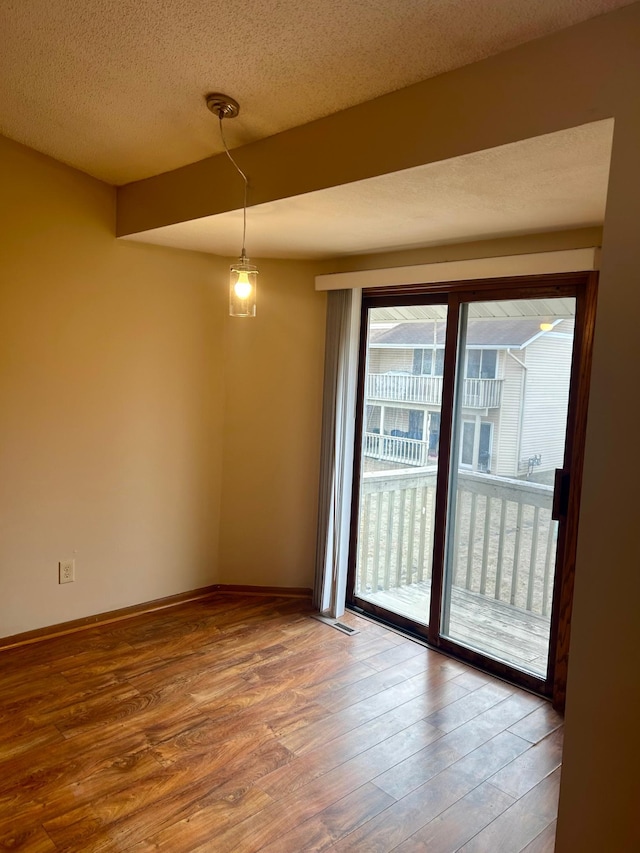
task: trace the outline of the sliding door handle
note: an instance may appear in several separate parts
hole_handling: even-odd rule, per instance
[[[560,520],[566,517],[568,510],[570,479],[570,472],[564,469],[556,469],[554,479],[554,488],[552,508],[552,520]]]

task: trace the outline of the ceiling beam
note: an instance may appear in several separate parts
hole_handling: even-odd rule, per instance
[[[250,204],[259,204],[464,155],[614,116],[622,87],[627,87],[637,48],[632,37],[624,38],[640,15],[637,3],[473,64],[234,150],[234,155],[250,180]],[[117,236],[123,236],[240,208],[242,199],[237,176],[223,153],[181,168],[118,188]]]

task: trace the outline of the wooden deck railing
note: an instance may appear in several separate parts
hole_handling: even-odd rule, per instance
[[[391,462],[422,467],[428,464],[428,442],[426,441],[399,436],[390,436],[366,432],[364,436],[363,452],[368,457]]]
[[[367,377],[367,397],[369,401],[382,400],[440,405],[442,396],[442,377],[405,374],[384,373],[384,374],[369,373]],[[501,401],[502,379],[464,379],[463,406],[469,408],[499,408]]]
[[[550,614],[558,523],[551,519],[552,487],[483,474],[459,472],[456,499],[455,537],[452,545],[453,585],[546,617]],[[427,580],[431,575],[436,478],[436,470],[434,466],[421,469],[368,473],[363,474],[358,552],[358,588],[361,592],[404,587]]]

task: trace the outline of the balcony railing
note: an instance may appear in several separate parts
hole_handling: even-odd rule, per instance
[[[384,373],[384,374],[369,373],[367,377],[367,400],[384,400],[425,404],[440,405],[442,396],[442,377],[405,374]],[[464,379],[463,406],[467,408],[499,408],[501,401],[502,379]]]
[[[376,433],[366,432],[364,436],[364,446],[363,451],[366,456],[380,460],[406,465],[423,467],[427,465],[429,460],[428,442],[407,437],[381,435]]]
[[[553,489],[548,486],[483,474],[458,472],[455,535],[452,551],[452,588],[466,590],[542,617],[550,617],[557,527],[551,515]],[[357,588],[362,593],[411,587],[430,579],[436,480],[436,466],[417,470],[365,473],[362,478]]]

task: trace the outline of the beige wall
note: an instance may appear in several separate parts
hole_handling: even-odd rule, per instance
[[[228,260],[114,240],[115,190],[0,137],[1,228],[0,299],[0,637],[219,582],[312,587],[314,567],[326,295],[314,291],[314,264],[282,261],[260,261],[259,320],[241,321],[227,316]],[[76,559],[76,582],[62,586],[57,583],[57,560]]]
[[[602,242],[602,227],[591,227],[508,237],[434,246],[417,249],[352,256],[347,256],[319,262],[319,274],[325,274],[387,268],[473,259],[490,258],[531,253],[559,251],[569,249],[589,248],[600,246]]]
[[[210,584],[218,579],[218,538],[222,460],[224,288],[215,288],[212,274],[227,264],[207,256],[118,242],[113,238],[115,190],[19,145],[0,139],[0,637]],[[75,557],[77,582],[62,586],[57,583],[57,560]]]
[[[636,816],[640,795],[638,716],[640,705],[640,538],[638,533],[640,458],[629,449],[637,446],[640,413],[637,395],[629,395],[630,366],[640,363],[640,339],[637,328],[640,313],[640,242],[637,237],[640,218],[640,100],[636,99],[617,114],[604,235],[580,527],[567,699],[567,719],[557,847],[558,853],[640,850],[640,825]],[[633,33],[637,55],[632,77],[640,78],[640,14]]]
[[[225,420],[220,553],[220,582],[274,586],[313,587],[323,374],[326,294],[314,292],[315,265],[306,262],[261,260],[259,264],[258,315],[255,321],[239,321],[228,317],[225,329],[226,416]]]

